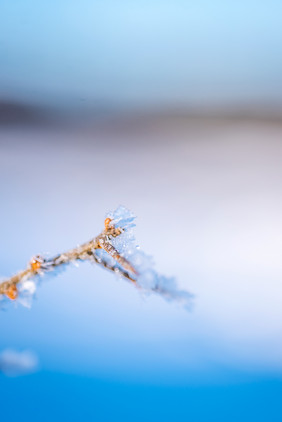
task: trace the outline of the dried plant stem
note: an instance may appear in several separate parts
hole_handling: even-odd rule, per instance
[[[105,228],[102,233],[90,241],[83,244],[64,253],[58,255],[52,258],[46,259],[40,256],[34,257],[29,263],[27,269],[19,272],[0,284],[0,294],[5,295],[11,299],[16,299],[18,294],[17,285],[21,282],[31,278],[37,275],[42,275],[46,272],[54,270],[58,267],[72,262],[90,260],[102,266],[107,269],[116,273],[133,282],[136,282],[132,275],[137,275],[136,271],[130,263],[123,257],[119,253],[113,246],[110,240],[120,235],[123,231],[123,229],[116,227],[111,223],[111,219],[107,218],[105,221]],[[98,257],[96,253],[97,249],[103,249],[120,265],[111,265],[105,260]]]

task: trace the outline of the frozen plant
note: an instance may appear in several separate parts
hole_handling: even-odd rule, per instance
[[[38,279],[48,272],[54,271],[60,269],[68,264],[80,261],[91,261],[103,267],[128,280],[141,290],[148,293],[153,292],[159,294],[169,300],[176,300],[188,305],[191,295],[187,292],[179,290],[174,279],[165,277],[157,273],[154,268],[151,258],[137,248],[133,232],[134,222],[135,216],[128,210],[120,205],[114,212],[108,213],[104,222],[104,229],[101,234],[89,241],[75,248],[51,258],[47,258],[40,255],[33,257],[25,270],[21,271],[10,278],[0,283],[0,300],[8,299],[14,301],[16,300],[23,304],[28,306],[32,297],[36,290],[36,283]]]

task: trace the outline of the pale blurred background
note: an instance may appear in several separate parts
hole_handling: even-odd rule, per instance
[[[141,248],[153,256],[160,273],[177,277],[179,286],[195,294],[190,312],[153,296],[145,298],[129,284],[98,268],[85,264],[42,282],[31,310],[12,306],[0,314],[1,328],[0,349],[32,350],[40,360],[39,372],[19,378],[0,378],[0,402],[5,420],[57,420],[114,421],[118,420],[177,421],[281,421],[282,334],[282,194],[282,120],[282,6],[280,1],[136,1],[80,1],[0,1],[0,157],[1,239],[0,274],[5,277],[24,267],[32,255],[45,252],[55,254],[85,241],[100,232],[105,213],[121,204],[137,214],[136,236]]]

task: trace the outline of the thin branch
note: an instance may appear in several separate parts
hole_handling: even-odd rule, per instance
[[[111,240],[123,233],[124,229],[113,226],[111,218],[107,218],[105,221],[105,227],[102,233],[93,239],[81,245],[66,252],[60,254],[52,258],[46,259],[39,255],[32,258],[25,270],[19,272],[0,284],[0,295],[6,295],[9,299],[14,300],[18,297],[18,290],[17,286],[19,283],[32,278],[38,275],[42,275],[47,272],[54,270],[58,267],[72,262],[89,260],[94,262],[115,273],[120,275],[134,283],[136,282],[132,275],[138,276],[137,272],[133,266],[123,257],[119,253],[111,244]],[[103,259],[98,257],[96,253],[97,249],[103,249],[120,265],[111,265]]]

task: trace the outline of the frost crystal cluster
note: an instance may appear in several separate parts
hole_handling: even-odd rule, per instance
[[[176,282],[174,278],[169,278],[158,274],[154,268],[154,263],[151,256],[148,255],[141,251],[137,245],[133,232],[135,216],[127,209],[121,206],[113,212],[108,214],[107,217],[110,218],[115,226],[122,228],[122,232],[120,236],[116,237],[112,240],[112,244],[126,260],[128,260],[134,268],[136,272],[135,276],[136,284],[143,290],[149,292],[155,292],[159,293],[168,299],[172,299],[184,302],[188,302],[192,295],[185,291],[178,290]]]
[[[151,258],[139,249],[136,244],[133,232],[135,216],[128,210],[121,206],[113,212],[108,213],[105,220],[105,227],[101,234],[89,241],[75,248],[51,258],[45,258],[39,255],[31,259],[27,268],[8,279],[0,283],[0,303],[8,300],[15,300],[26,306],[30,306],[30,301],[36,290],[37,280],[47,273],[60,270],[68,264],[88,260],[98,264],[133,283],[137,287],[141,290],[148,293],[153,292],[159,294],[169,300],[174,300],[182,302],[187,306],[191,297],[188,292],[179,290],[174,279],[165,277],[156,272]]]

